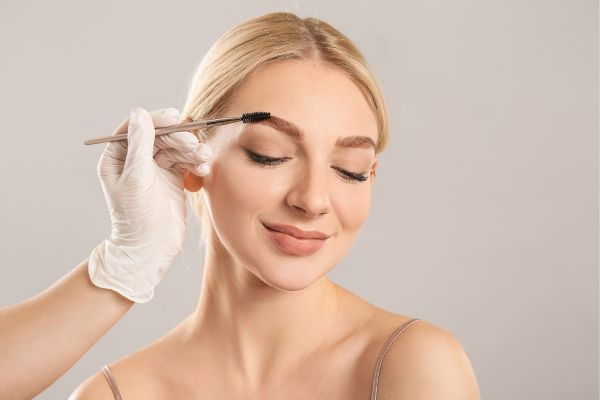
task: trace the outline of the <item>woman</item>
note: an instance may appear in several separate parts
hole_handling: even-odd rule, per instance
[[[479,393],[473,369],[459,341],[450,333],[428,322],[383,310],[332,282],[326,275],[348,252],[369,214],[378,155],[388,143],[387,109],[383,97],[363,57],[348,39],[324,21],[281,12],[260,16],[231,29],[214,44],[198,68],[182,114],[194,120],[232,116],[254,111],[270,111],[272,118],[259,123],[222,125],[201,133],[213,152],[211,172],[203,177],[186,170],[184,185],[193,194],[195,214],[202,219],[206,253],[202,288],[197,310],[159,340],[97,372],[76,389],[70,399],[237,399],[297,398],[351,399],[384,398],[479,399]],[[149,132],[154,127],[146,114],[142,126]]]

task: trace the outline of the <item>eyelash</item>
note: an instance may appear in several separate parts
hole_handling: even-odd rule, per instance
[[[256,163],[260,164],[264,167],[275,166],[284,162],[287,161],[288,157],[280,158],[273,158],[262,155],[252,152],[248,150],[245,150],[250,160]],[[341,178],[350,183],[358,183],[366,181],[368,177],[357,173],[353,173],[336,167],[332,167],[337,170],[341,173]]]

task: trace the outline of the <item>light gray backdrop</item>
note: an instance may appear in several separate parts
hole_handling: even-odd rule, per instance
[[[336,281],[380,307],[427,320],[457,335],[472,361],[484,399],[597,399],[598,395],[598,4],[594,1],[471,0],[403,1],[392,2],[304,1],[202,1],[2,2],[0,13],[0,117],[2,126],[1,179],[2,196],[0,306],[15,304],[43,290],[77,265],[110,231],[109,217],[95,168],[104,146],[83,146],[83,139],[110,134],[135,105],[151,109],[183,106],[188,82],[205,51],[225,30],[249,18],[279,9],[322,18],[348,35],[362,49],[383,86],[391,112],[391,144],[382,157],[374,190],[372,213],[353,250],[330,275]],[[81,381],[111,362],[157,339],[195,308],[201,282],[202,254],[193,251],[198,232],[192,223],[184,251],[160,285],[153,302],[135,307],[61,379],[37,398],[65,399]]]

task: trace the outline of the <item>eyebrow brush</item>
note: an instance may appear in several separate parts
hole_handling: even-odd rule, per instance
[[[188,123],[177,124],[165,127],[155,129],[155,136],[159,136],[170,133],[180,131],[186,131],[199,128],[204,128],[232,123],[240,121],[244,123],[251,123],[267,119],[271,117],[270,112],[253,112],[249,113],[245,113],[239,117],[229,117],[199,121],[196,121]],[[83,144],[88,145],[123,140],[127,140],[127,132],[124,133],[85,140]]]

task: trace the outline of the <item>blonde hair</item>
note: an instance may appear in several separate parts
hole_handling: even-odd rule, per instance
[[[363,56],[352,42],[343,34],[324,21],[311,17],[303,19],[290,12],[273,12],[250,19],[232,28],[220,37],[207,52],[200,63],[192,79],[182,114],[188,120],[208,119],[221,117],[236,87],[240,85],[245,78],[259,67],[273,62],[287,60],[314,61],[343,72],[360,88],[374,113],[378,124],[377,154],[387,146],[389,133],[388,111],[386,103],[377,81]],[[202,220],[202,236],[205,243],[208,230],[213,228],[206,214],[203,187],[197,192],[191,192],[194,214]],[[200,133],[207,135],[206,131]]]

